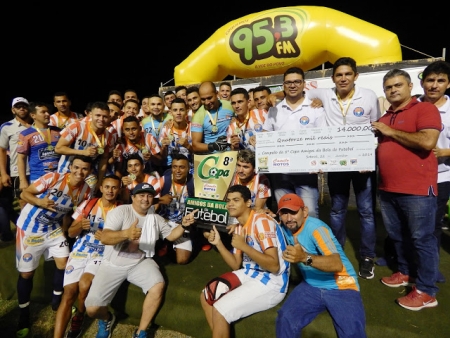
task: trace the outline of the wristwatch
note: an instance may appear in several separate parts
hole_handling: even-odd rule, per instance
[[[304,264],[307,266],[312,266],[313,262],[311,255],[308,255],[306,259],[306,262]]]

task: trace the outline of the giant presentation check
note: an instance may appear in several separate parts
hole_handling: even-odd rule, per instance
[[[256,164],[258,172],[277,173],[316,172],[320,170],[324,172],[347,171],[375,171],[375,157],[376,139],[369,124],[366,125],[354,125],[317,128],[307,128],[294,131],[277,131],[256,133]]]

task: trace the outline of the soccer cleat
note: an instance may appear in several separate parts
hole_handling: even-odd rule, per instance
[[[112,328],[114,324],[116,319],[115,315],[109,312],[107,313],[111,316],[109,320],[98,320],[98,331],[96,337],[97,338],[110,338],[112,333]]]
[[[70,328],[66,336],[66,338],[76,338],[81,337],[82,327],[83,322],[84,318],[84,315],[80,314],[76,314],[78,315],[73,316],[71,322]]]
[[[19,320],[16,333],[16,337],[19,338],[23,338],[27,337],[30,331],[30,322],[29,315],[21,315],[19,318]]]
[[[387,286],[392,287],[407,286],[413,283],[415,283],[415,279],[406,275],[405,275],[400,272],[396,272],[389,277],[385,277],[381,278],[381,282]]]
[[[438,303],[435,297],[429,295],[424,292],[419,293],[417,289],[413,285],[412,291],[405,296],[397,299],[397,303],[401,306],[407,309],[414,311],[418,311],[424,308],[429,307],[437,307]]]
[[[204,244],[201,249],[203,250],[201,251],[207,251],[211,250],[212,246],[211,244]]]
[[[132,338],[147,338],[147,332],[143,330],[139,331],[139,335],[137,332],[137,330],[135,330],[135,332],[133,334]]]
[[[366,257],[360,264],[359,276],[365,279],[372,279],[374,276],[374,262],[372,258]]]

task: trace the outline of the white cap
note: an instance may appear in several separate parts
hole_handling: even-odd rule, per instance
[[[28,100],[23,97],[17,97],[13,99],[12,103],[12,107],[13,107],[17,104],[20,103],[24,103],[28,105],[29,105],[29,104]]]

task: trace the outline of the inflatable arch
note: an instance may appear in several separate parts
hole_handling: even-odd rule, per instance
[[[328,61],[332,63],[342,56],[349,56],[355,59],[358,65],[402,61],[401,49],[397,35],[385,29],[339,11],[319,6],[293,6],[273,9],[251,14],[230,22],[219,29],[187,58],[175,68],[174,77],[175,85],[185,85],[207,81],[220,81],[230,74],[242,78],[280,74],[292,66],[297,66],[306,71],[314,68]]]

